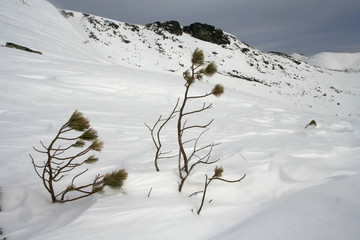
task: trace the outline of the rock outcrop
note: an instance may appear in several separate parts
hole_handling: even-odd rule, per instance
[[[38,54],[42,55],[43,54],[39,51],[33,50],[27,47],[22,46],[14,43],[8,42],[7,41],[5,46],[9,48],[14,48],[20,50],[29,52]]]
[[[222,30],[215,27],[211,25],[199,23],[197,22],[195,23],[194,23],[189,26],[185,26],[183,29],[184,32],[189,34],[193,37],[201,40],[220,45],[226,44],[224,45],[230,44],[230,40],[228,36],[224,34]]]
[[[189,26],[181,27],[179,22],[173,20],[162,23],[157,21],[158,22],[151,23],[146,25],[146,28],[155,32],[160,35],[162,35],[162,31],[166,31],[177,36],[181,36],[184,32],[189,34],[193,37],[201,40],[220,45],[225,45],[230,44],[230,39],[222,30],[215,27],[211,25],[199,23],[198,22],[194,23]]]
[[[179,23],[180,22],[174,21],[176,20],[172,20],[163,23],[159,22],[156,22],[149,24],[146,25],[147,28],[152,30],[158,33],[159,32],[161,32],[161,28],[162,29],[170,33],[175,35],[180,36],[183,34],[183,31]]]

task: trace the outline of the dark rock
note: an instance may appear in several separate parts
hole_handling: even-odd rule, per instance
[[[183,29],[184,32],[190,34],[191,36],[201,40],[220,45],[229,44],[230,44],[230,40],[228,36],[224,34],[222,30],[215,27],[211,25],[206,24],[202,24],[198,22],[194,23],[189,26],[185,26]]]
[[[267,53],[271,54],[276,55],[286,58],[290,58],[292,57],[286,54],[286,53],[275,51],[271,51]]]
[[[179,22],[172,20],[173,21],[168,21],[162,24],[162,27],[167,31],[172,34],[179,36],[181,36],[183,33],[182,29],[179,23]]]
[[[115,29],[119,29],[119,25],[114,22],[107,20],[105,20],[105,24],[111,28]]]
[[[242,53],[246,54],[251,50],[248,48],[243,48],[241,49]]]
[[[66,18],[74,17],[74,13],[69,11],[61,10],[60,13]]]
[[[43,54],[39,51],[33,50],[27,47],[22,46],[14,43],[8,42],[7,41],[5,46],[9,48],[14,48],[16,49],[25,51],[38,54],[42,55]]]
[[[146,27],[147,28],[154,31],[158,34],[161,34],[162,30],[161,32],[162,29],[172,34],[179,36],[183,34],[183,32],[179,22],[172,20],[173,21],[168,21],[163,23],[159,22],[155,22],[150,24],[147,24]]]
[[[262,84],[268,87],[270,87],[272,86],[264,81],[257,79],[253,77],[250,77],[243,75],[236,70],[231,71],[233,72],[228,72],[227,74],[232,77],[237,78],[251,82],[254,82]]]
[[[286,58],[292,61],[298,65],[302,64],[301,63],[301,61],[299,61],[288,55],[284,53],[275,51],[270,51],[272,52],[268,52],[269,54],[276,55]]]
[[[125,26],[131,29],[131,31],[135,32],[139,32],[140,30],[139,26],[129,23],[125,23]]]

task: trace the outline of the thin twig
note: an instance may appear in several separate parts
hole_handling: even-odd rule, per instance
[[[152,187],[151,187],[147,195],[148,199],[149,198],[152,190]]]
[[[188,196],[191,197],[198,194],[204,192],[202,191],[199,191],[195,192]]]

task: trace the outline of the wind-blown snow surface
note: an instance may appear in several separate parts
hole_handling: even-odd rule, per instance
[[[0,186],[2,190],[0,222],[4,238],[13,239],[258,239],[358,239],[360,235],[360,174],[359,74],[329,72],[309,67],[308,71],[292,69],[294,75],[308,76],[299,82],[278,72],[257,75],[267,80],[289,82],[298,88],[270,87],[219,74],[194,85],[192,93],[198,94],[210,91],[214,83],[220,82],[226,87],[224,96],[206,100],[213,103],[213,108],[191,120],[201,122],[214,117],[215,121],[203,140],[204,143],[219,142],[213,153],[214,158],[221,157],[219,164],[225,168],[224,177],[232,180],[248,174],[241,183],[231,184],[216,182],[209,186],[206,203],[200,216],[196,214],[202,196],[187,197],[193,192],[202,190],[205,173],[211,174],[213,166],[201,169],[189,178],[181,194],[177,192],[176,159],[162,160],[159,164],[161,171],[156,173],[153,163],[154,148],[144,122],[151,124],[162,114],[169,113],[183,90],[182,68],[178,72],[150,71],[144,67],[131,68],[103,57],[103,52],[83,44],[83,37],[55,8],[43,0],[0,1],[0,40],[2,45],[9,41],[42,51],[43,56],[0,46],[0,162]],[[53,204],[33,170],[28,153],[37,156],[31,146],[39,146],[41,141],[48,143],[76,108],[82,111],[105,143],[99,162],[90,168],[88,179],[92,179],[95,174],[107,172],[117,168],[125,168],[129,174],[122,192],[111,190],[76,202]],[[168,150],[176,150],[176,135],[171,131],[174,121],[165,131],[166,146]],[[188,47],[202,47],[207,55],[216,47],[200,41]],[[317,121],[318,127],[303,128],[313,119]],[[248,74],[255,70],[237,60]],[[314,98],[319,92],[327,93],[325,100]],[[298,90],[303,88],[307,93],[302,97]],[[333,91],[333,101],[327,96]],[[151,196],[146,196],[152,187]],[[201,107],[203,102],[194,103]],[[219,55],[227,55],[219,50]]]
[[[303,56],[304,55],[294,54],[292,55],[293,57],[309,63],[323,68],[336,70],[343,71],[360,71],[360,53],[338,53],[326,52],[322,52],[309,57]]]

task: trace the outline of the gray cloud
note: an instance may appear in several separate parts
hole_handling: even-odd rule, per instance
[[[152,1],[142,0],[59,0],[47,0],[57,7],[89,13],[124,22],[143,24],[159,21],[176,20],[182,25],[188,25],[194,22],[208,23],[234,35],[240,40],[245,42],[264,51],[279,51],[289,53],[297,52],[308,55],[323,51],[346,52],[360,52],[359,44],[360,36],[360,0],[304,0],[300,1],[296,0],[228,0],[224,1],[212,0],[156,0]]]

